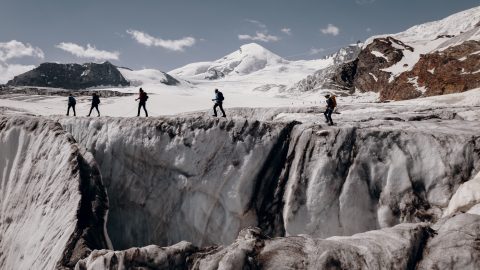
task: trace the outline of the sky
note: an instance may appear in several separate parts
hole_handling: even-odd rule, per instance
[[[76,63],[109,61],[116,65],[134,69],[153,68],[168,71],[193,62],[216,60],[236,50],[243,44],[255,42],[289,60],[308,59],[318,59],[358,40],[363,41],[373,35],[400,32],[414,25],[443,18],[454,13],[480,5],[480,0],[190,0],[131,0],[0,0],[0,73],[14,72],[18,69],[26,69],[44,62]]]

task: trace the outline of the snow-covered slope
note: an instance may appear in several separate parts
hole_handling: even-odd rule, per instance
[[[266,67],[289,62],[279,56],[273,53],[261,46],[255,43],[250,43],[240,47],[240,49],[224,57],[213,62],[208,62],[194,63],[171,71],[168,73],[175,75],[201,79],[215,79],[222,78],[229,74],[240,75],[246,75],[262,69]]]
[[[104,227],[108,206],[108,201],[95,162],[90,154],[80,151],[70,134],[66,134],[58,123],[43,119],[27,117],[8,117],[0,116],[0,235],[0,269],[53,269],[57,267],[73,267],[79,259],[89,254],[91,249],[111,247]]]
[[[125,79],[130,82],[131,86],[152,85],[164,84],[169,85],[175,85],[179,83],[179,81],[167,74],[161,71],[154,69],[131,70],[126,68],[118,67],[118,69]]]

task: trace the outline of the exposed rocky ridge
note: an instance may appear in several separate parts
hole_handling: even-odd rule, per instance
[[[58,123],[40,118],[28,117],[10,117],[0,116],[0,177],[2,185],[0,185],[0,203],[2,207],[0,214],[0,269],[36,269],[73,268],[78,260],[85,257],[94,249],[111,247],[104,227],[108,208],[108,200],[95,161],[91,155],[79,149],[71,135],[67,134]]]
[[[17,86],[28,86],[49,87],[69,89],[82,89],[99,86],[128,86],[130,84],[122,75],[115,66],[108,62],[101,63],[103,64],[87,63],[82,65],[76,64],[68,64],[44,63],[32,70],[14,77],[14,79],[9,81],[6,85]]]
[[[411,71],[405,72],[399,76],[381,92],[381,99],[400,100],[413,98],[423,96],[430,96],[448,94],[461,92],[480,87],[480,41],[467,41],[460,45],[451,47],[441,51],[437,51],[433,53],[422,55],[419,60]]]
[[[19,94],[34,95],[59,96],[68,96],[73,93],[76,96],[91,96],[92,91],[88,90],[72,90],[52,88],[47,88],[25,87],[17,87],[5,86],[0,88],[0,95],[15,95]],[[95,92],[102,97],[107,97],[128,96],[135,95],[132,93],[126,93],[117,91],[107,90],[96,90]]]
[[[107,250],[96,251],[77,265],[76,270],[99,269],[132,269],[136,267],[145,267],[145,269],[305,269],[362,269],[366,270],[387,269],[476,269],[480,267],[478,247],[479,223],[480,215],[460,214],[431,225],[426,223],[403,224],[390,228],[358,234],[348,237],[333,237],[326,239],[318,239],[307,235],[279,238],[268,238],[257,228],[248,228],[241,231],[234,243],[228,246],[215,246],[199,249],[186,241],[167,248],[152,246],[112,252]]]
[[[307,92],[322,88],[325,89],[333,89],[350,90],[353,86],[353,79],[355,76],[357,63],[358,63],[357,57],[361,50],[362,43],[354,44],[341,49],[330,57],[333,58],[333,65],[320,70],[298,82],[288,89],[289,92]]]

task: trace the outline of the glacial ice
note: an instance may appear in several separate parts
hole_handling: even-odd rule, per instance
[[[403,110],[389,105],[378,105],[375,111],[345,106],[342,114],[335,117],[342,125],[330,128],[315,121],[321,116],[319,108],[231,109],[232,119],[205,118],[202,113],[156,118],[111,118],[53,117],[54,121],[39,117],[1,117],[0,131],[2,158],[2,195],[19,179],[42,179],[28,184],[28,190],[40,190],[44,187],[67,185],[68,196],[56,189],[46,189],[47,204],[61,205],[43,218],[53,226],[39,226],[39,237],[57,236],[43,253],[30,255],[23,262],[18,252],[0,255],[2,265],[22,264],[26,267],[39,265],[46,268],[72,268],[78,260],[77,269],[121,269],[135,266],[155,269],[184,268],[204,269],[250,267],[279,268],[283,265],[315,269],[341,265],[351,269],[403,269],[423,265],[424,269],[446,264],[435,257],[444,246],[454,253],[458,247],[441,245],[443,238],[448,239],[457,226],[467,226],[469,236],[480,232],[474,224],[479,211],[476,187],[480,162],[480,126],[475,121],[459,120],[458,116],[472,111],[468,108]],[[23,253],[47,242],[30,244],[13,232],[22,230],[37,215],[23,214],[21,224],[1,226],[2,247],[14,239]],[[43,212],[43,201],[36,192],[28,191],[29,200],[20,200],[20,195],[2,201],[2,220],[16,212],[16,204],[34,201],[29,213]],[[475,237],[467,239],[466,253],[475,252]],[[107,229],[115,251],[109,243],[103,228],[109,208]],[[476,266],[475,256],[468,262],[467,255],[457,260]],[[89,183],[87,191],[79,187],[79,181]],[[81,212],[82,205],[93,211]],[[94,224],[80,225],[92,220]],[[95,201],[87,205],[81,201]],[[109,204],[104,192],[108,192]]]
[[[0,206],[0,269],[52,269],[56,267],[73,267],[78,259],[85,257],[95,248],[111,248],[105,228],[105,218],[108,207],[108,201],[93,157],[79,149],[71,135],[67,134],[58,123],[38,118],[24,117],[8,117],[0,116]]]

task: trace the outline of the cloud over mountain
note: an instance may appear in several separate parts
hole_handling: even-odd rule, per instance
[[[126,31],[133,39],[139,43],[148,47],[161,47],[168,50],[177,51],[184,51],[185,48],[192,47],[196,43],[196,39],[193,37],[184,37],[180,39],[174,40],[168,40],[160,38],[154,37],[145,32],[130,29]]]

